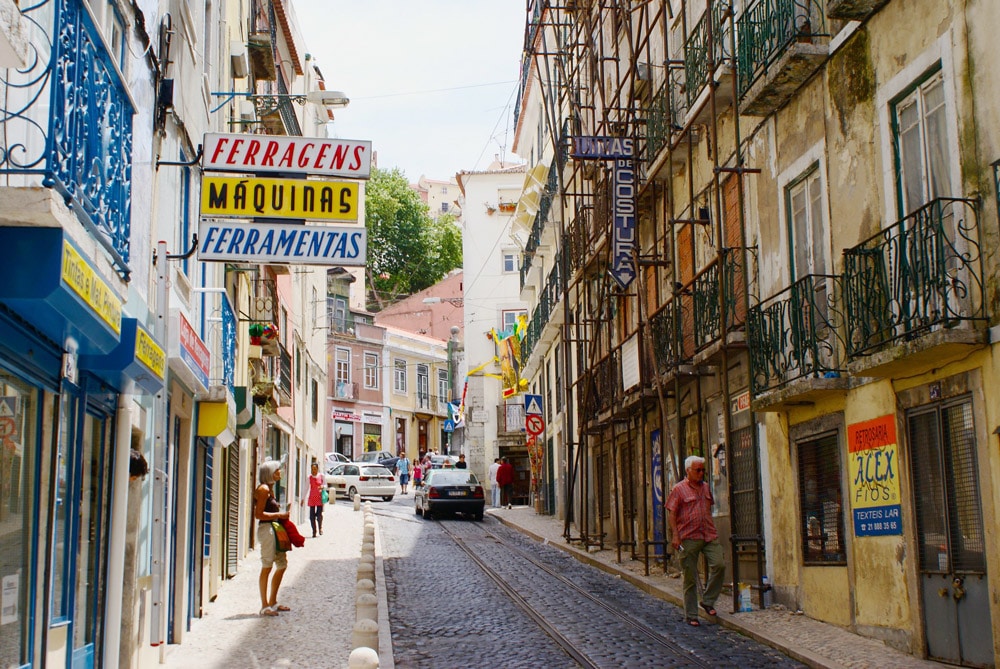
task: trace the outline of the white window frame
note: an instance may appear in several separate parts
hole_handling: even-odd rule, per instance
[[[339,386],[340,382],[349,384],[351,381],[351,349],[343,347],[336,347],[335,354],[335,381]]]
[[[506,248],[502,253],[501,268],[502,273],[506,274],[510,274],[519,272],[519,266],[517,252]],[[510,262],[510,268],[508,268],[508,259]]]
[[[792,241],[789,237],[792,223],[788,220],[790,211],[787,202],[788,189],[793,183],[799,180],[815,165],[818,172],[821,186],[823,225],[822,229],[824,237],[822,247],[825,254],[823,266],[830,270],[832,236],[829,223],[829,193],[825,185],[829,183],[825,155],[825,142],[821,141],[811,147],[779,174],[777,181],[778,190],[777,195],[781,205],[778,209],[779,221],[778,238],[780,257],[787,257],[792,248]],[[775,275],[764,276],[765,268],[761,268],[761,279],[767,295],[773,294],[786,287],[797,279],[791,275],[791,263],[780,263],[781,267]]]
[[[364,384],[366,389],[379,389],[378,377],[379,357],[378,353],[365,351],[364,354]]]
[[[449,389],[450,384],[449,379],[448,370],[444,369],[438,369],[438,398],[440,402],[445,403],[448,401]]]
[[[416,387],[417,403],[419,407],[424,408],[429,407],[430,401],[430,366],[424,362],[416,365]]]
[[[407,391],[407,363],[405,359],[401,358],[393,358],[393,391],[396,393],[405,394]]]
[[[500,327],[500,331],[504,331],[513,325],[516,324],[518,316],[523,315],[527,317],[528,313],[526,309],[520,308],[518,309],[505,309],[501,311]]]

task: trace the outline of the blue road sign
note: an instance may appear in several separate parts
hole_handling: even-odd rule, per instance
[[[543,415],[542,404],[542,395],[537,395],[525,394],[524,398],[525,406],[525,415]]]

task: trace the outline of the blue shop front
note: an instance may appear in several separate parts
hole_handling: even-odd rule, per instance
[[[123,300],[114,284],[125,285],[112,273],[110,278],[99,271],[102,263],[89,255],[63,228],[0,227],[0,371],[0,627],[0,666],[102,666],[105,626],[120,624],[105,619],[108,591],[121,592],[109,582],[109,548],[116,533],[124,533],[123,509],[115,509],[116,486],[127,486],[128,430],[117,430],[121,393],[155,393],[162,390],[166,357],[162,347],[137,320],[123,317]]]

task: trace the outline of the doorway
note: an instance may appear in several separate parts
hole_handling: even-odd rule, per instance
[[[907,413],[908,441],[911,449],[914,503],[916,518],[922,620],[929,656],[934,659],[967,666],[993,667],[993,642],[978,469],[972,398],[965,396],[915,408]]]

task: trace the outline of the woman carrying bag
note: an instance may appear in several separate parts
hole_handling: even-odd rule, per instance
[[[272,523],[276,521],[280,523],[290,518],[288,511],[282,512],[273,492],[273,484],[281,479],[281,462],[271,460],[260,465],[258,475],[259,484],[254,493],[254,517],[258,521],[257,538],[261,556],[262,566],[259,579],[261,605],[260,616],[277,616],[279,611],[289,611],[288,607],[277,604],[277,595],[287,564],[286,552],[278,549],[278,541]],[[272,579],[271,568],[276,568]]]
[[[317,536],[317,527],[320,536],[323,534],[323,513],[327,495],[325,480],[325,476],[319,471],[319,467],[317,463],[313,463],[311,467],[311,473],[308,479],[309,487],[308,502],[313,539]]]

